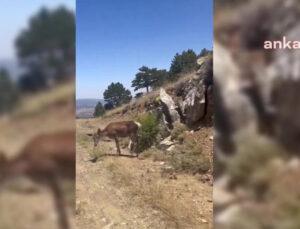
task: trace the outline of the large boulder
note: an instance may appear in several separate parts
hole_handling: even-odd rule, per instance
[[[194,87],[190,90],[186,96],[184,101],[183,102],[183,112],[185,116],[186,122],[189,126],[196,122],[200,120],[204,115],[205,108],[205,104],[204,87],[199,85],[198,87]]]
[[[167,126],[169,130],[173,129],[173,123],[177,121],[183,122],[191,127],[203,120],[207,118],[211,118],[213,114],[213,61],[212,56],[206,56],[208,57],[199,58],[198,62],[198,67],[196,73],[184,80],[181,80],[172,87],[168,89],[168,94],[162,87],[160,90],[160,99],[161,105],[159,109],[161,114],[163,114],[161,119],[166,126]]]
[[[173,123],[179,120],[180,120],[180,116],[177,110],[177,107],[174,101],[170,95],[166,93],[166,92],[162,87],[160,90],[160,99],[162,106],[162,110],[164,117],[163,117],[166,123],[169,125],[170,129],[174,128],[173,127]]]
[[[183,87],[183,91],[182,96],[183,94],[182,110],[185,117],[186,123],[188,125],[193,125],[203,119],[207,117],[211,117],[213,113],[213,60],[211,56],[199,58],[197,62],[199,66],[196,75],[191,79],[185,83]]]

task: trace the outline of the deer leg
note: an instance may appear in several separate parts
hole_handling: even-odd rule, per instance
[[[135,151],[137,158],[138,156],[138,146],[139,140],[138,135],[135,135]]]
[[[137,135],[132,135],[131,137],[133,144],[133,148],[132,146],[133,153],[134,151],[137,155],[137,149],[138,139]]]
[[[58,214],[58,218],[59,228],[62,229],[68,229],[70,228],[69,225],[66,208],[63,196],[63,193],[59,184],[58,178],[56,176],[52,176],[50,180],[50,185],[53,195],[55,203],[56,210]]]
[[[135,147],[135,141],[133,135],[131,135],[129,136],[130,140],[130,148],[129,148],[131,155],[133,154]]]
[[[129,143],[128,148],[131,153],[132,150],[132,142],[131,137]]]
[[[119,142],[117,137],[115,137],[115,141],[117,149],[118,154],[121,155],[120,147],[119,146]]]

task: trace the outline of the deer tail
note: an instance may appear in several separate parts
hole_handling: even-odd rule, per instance
[[[138,126],[138,130],[139,129],[141,128],[141,124],[140,123],[135,121],[134,123]]]

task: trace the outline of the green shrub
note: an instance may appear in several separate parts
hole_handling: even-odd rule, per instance
[[[179,142],[183,142],[184,138],[184,132],[188,130],[188,128],[183,124],[178,121],[177,120],[174,124],[174,127],[172,131],[171,132],[171,139],[174,140],[178,140]]]
[[[191,145],[192,144],[187,144],[183,145],[177,146],[175,150],[173,151],[168,159],[170,164],[174,169],[177,172],[183,172],[202,173],[207,173],[211,166],[210,163],[209,158],[202,154],[202,148],[199,146],[195,144]]]
[[[105,113],[105,109],[101,102],[98,102],[98,103],[95,108],[94,111],[94,112],[93,116],[95,117],[99,117],[104,115]]]
[[[139,155],[139,159],[144,159],[151,158],[153,154],[153,151],[152,147],[148,149],[143,152]]]
[[[147,114],[143,116],[142,116],[137,119],[138,122],[141,123],[141,128],[139,132],[139,138],[138,151],[141,152],[151,147],[156,141],[156,137],[159,131],[158,122],[156,115],[152,114]]]
[[[230,181],[231,185],[236,186],[249,186],[253,181],[254,175],[262,169],[265,169],[268,162],[282,154],[280,148],[275,144],[263,138],[258,138],[253,137],[245,139],[241,139],[237,152],[233,157],[231,157],[226,166],[226,169],[230,177]]]

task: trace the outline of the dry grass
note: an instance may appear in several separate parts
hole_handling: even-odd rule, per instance
[[[116,186],[122,186],[128,188],[129,195],[137,196],[141,196],[144,202],[152,206],[152,208],[156,209],[164,213],[167,217],[169,221],[174,223],[174,227],[179,229],[183,228],[202,229],[211,228],[207,219],[205,220],[205,216],[199,214],[199,209],[197,206],[197,201],[190,198],[185,198],[184,193],[188,193],[195,192],[196,196],[197,188],[196,180],[184,179],[180,185],[177,181],[169,182],[164,179],[157,173],[146,172],[143,174],[136,174],[129,168],[116,161],[108,161],[105,168],[111,173],[112,179]],[[142,176],[145,178],[143,179],[137,176]]]
[[[156,148],[156,147],[152,147],[150,148],[139,155],[139,159],[146,159],[148,158],[153,160],[154,161],[165,161],[166,159],[166,152],[163,151]]]
[[[172,140],[176,140],[182,143],[184,140],[184,136],[185,138],[184,134],[186,130],[187,132],[188,128],[186,126],[178,121],[174,123],[174,128],[171,132],[171,138]]]
[[[73,98],[75,94],[75,86],[73,82],[65,84],[64,84],[46,91],[42,92],[37,96],[36,95],[30,96],[25,97],[21,104],[13,115],[13,117],[20,118],[28,116],[32,116],[36,115],[40,112],[42,112],[50,107],[54,105],[65,104],[69,102],[71,98]]]

